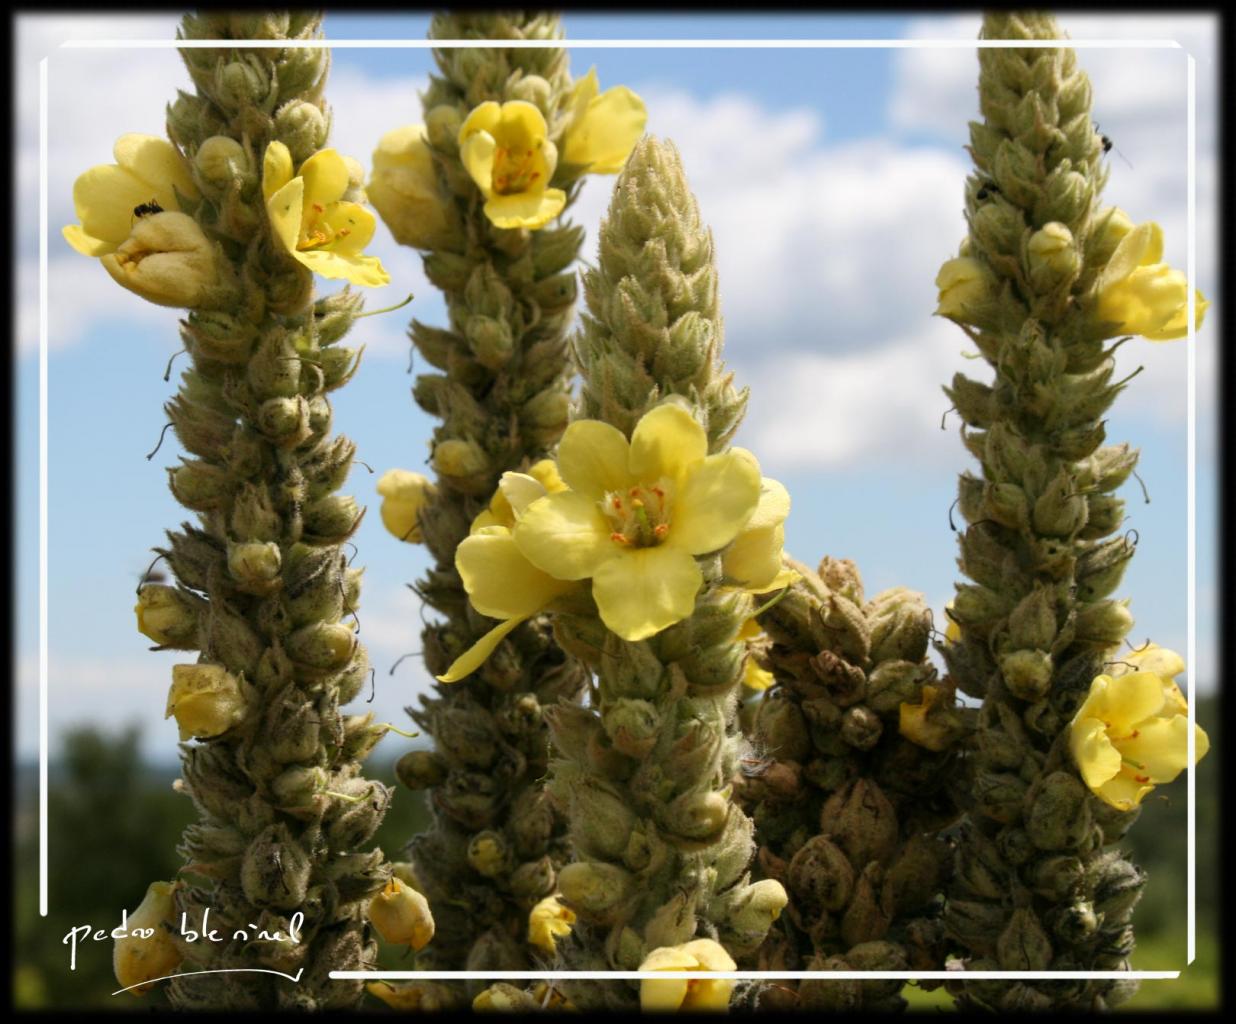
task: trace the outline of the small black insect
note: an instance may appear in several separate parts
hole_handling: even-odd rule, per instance
[[[152,198],[149,202],[140,204],[133,209],[133,218],[138,218],[163,212],[165,212],[156,199]]]
[[[976,200],[980,201],[984,201],[994,194],[1000,194],[1000,188],[993,182],[986,182],[976,191],[975,196]]]
[[[1113,147],[1113,142],[1106,134],[1100,135],[1102,148],[1104,153],[1110,152]]]

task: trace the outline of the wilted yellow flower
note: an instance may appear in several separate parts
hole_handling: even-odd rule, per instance
[[[377,491],[384,499],[381,506],[381,518],[388,531],[398,539],[411,543],[421,543],[423,539],[419,525],[419,515],[432,498],[435,491],[433,483],[423,474],[397,468],[386,471],[377,481]]]
[[[1176,340],[1187,336],[1187,279],[1183,273],[1162,262],[1163,246],[1162,230],[1156,222],[1145,222],[1124,234],[1107,264],[1098,277],[1096,315],[1099,320],[1116,324],[1121,333],[1140,335],[1152,341]],[[1205,311],[1209,305],[1198,290],[1195,294],[1195,328],[1200,329]]]
[[[755,618],[751,617],[744,622],[738,633],[738,639],[748,642],[749,647],[744,665],[743,685],[752,690],[759,691],[765,690],[775,682],[774,675],[758,663],[750,647],[751,642],[762,638],[766,635]]]
[[[111,277],[122,286],[154,304],[182,308],[192,308],[202,305],[210,290],[219,280],[219,266],[217,250],[194,219],[186,214],[177,212],[164,212],[145,216],[136,222],[129,237],[113,252],[100,256],[100,261]]]
[[[189,639],[196,630],[197,623],[196,616],[184,605],[175,588],[156,584],[147,584],[138,592],[138,602],[135,606],[138,630],[159,645],[174,646]]]
[[[975,307],[987,301],[991,295],[993,283],[992,273],[981,260],[967,256],[960,256],[946,261],[940,268],[935,282],[939,290],[937,314],[958,319],[964,319],[973,313]]]
[[[431,249],[441,238],[450,221],[452,210],[439,185],[431,151],[426,140],[426,129],[422,123],[393,129],[382,136],[372,158],[372,173],[367,189],[368,198],[396,240],[401,244]]]
[[[948,749],[957,737],[959,724],[950,717],[930,714],[935,707],[948,708],[950,692],[942,688],[924,684],[921,691],[919,704],[901,703],[899,710],[899,731],[902,736],[925,749],[938,752]]]
[[[783,566],[784,522],[790,510],[790,498],[784,486],[772,478],[762,477],[758,502],[755,510],[722,556],[722,568],[727,581],[751,593],[758,594],[783,588],[799,577],[797,573]]]
[[[173,666],[173,682],[169,692],[165,718],[175,717],[179,727],[180,740],[184,741],[194,737],[209,738],[223,734],[243,719],[245,711],[245,703],[237,678],[220,665],[202,663],[198,664]]]
[[[645,979],[640,982],[640,1010],[657,1012],[690,1011],[726,1011],[735,982],[728,979],[690,979],[668,977],[664,979]],[[640,966],[640,971],[736,971],[736,964],[723,947],[712,939],[699,939],[677,946],[661,947],[652,951]]]
[[[751,518],[759,503],[761,479],[755,457],[740,448],[708,456],[706,433],[690,413],[678,404],[665,404],[646,413],[635,426],[630,443],[620,430],[599,420],[578,420],[568,426],[559,447],[558,468],[569,489],[538,499],[524,509],[512,533],[519,550],[534,566],[558,580],[592,580],[592,595],[604,625],[628,641],[642,640],[691,615],[703,578],[695,556],[718,551],[730,544]]]
[[[391,279],[378,258],[362,256],[362,251],[372,237],[377,223],[373,213],[360,204],[341,199],[350,187],[352,172],[346,160],[333,149],[320,150],[304,161],[294,177],[292,155],[285,144],[275,141],[268,145],[264,156],[262,186],[268,215],[275,237],[289,255],[316,273],[327,278],[341,278],[359,286],[376,287],[388,284]]]
[[[113,955],[114,974],[121,986],[136,995],[141,995],[153,987],[151,983],[174,972],[183,959],[174,942],[170,929],[174,926],[176,915],[173,895],[179,883],[157,881],[150,884],[141,904],[127,919],[127,930],[125,936],[115,940]],[[143,937],[147,929],[150,933],[149,937]]]
[[[568,120],[563,137],[563,163],[584,166],[587,173],[608,174],[619,172],[644,130],[647,118],[646,108],[641,98],[626,86],[616,86],[600,94],[595,67],[575,83],[566,105]]]
[[[1132,810],[1156,784],[1171,782],[1188,765],[1187,750],[1188,737],[1187,702],[1173,678],[1186,667],[1177,653],[1150,644],[1146,649],[1121,658],[1129,663],[1116,666],[1112,674],[1095,677],[1088,696],[1070,725],[1070,748],[1084,781],[1102,800],[1121,810]],[[1206,732],[1195,725],[1195,753],[1198,760],[1210,749]]]
[[[470,535],[457,547],[455,564],[474,608],[482,614],[503,620],[457,659],[444,674],[437,677],[442,682],[458,681],[478,669],[506,636],[524,621],[542,611],[553,599],[575,588],[575,583],[557,579],[533,565],[517,546],[512,531],[521,515],[530,504],[552,493],[560,493],[563,486],[552,463],[542,460],[527,474],[508,472],[503,474],[498,489],[487,510],[480,513],[472,525]]]
[[[368,918],[384,941],[392,944],[407,945],[419,952],[434,936],[435,926],[428,902],[422,894],[411,888],[393,874],[385,887],[372,898],[368,907]]]
[[[486,199],[484,211],[494,225],[501,228],[539,228],[558,215],[565,206],[566,196],[562,189],[547,188],[557,164],[557,150],[548,137],[548,130],[543,114],[534,104],[518,99],[501,104],[488,100],[474,109],[461,125],[458,138],[462,163]]]
[[[551,895],[538,902],[529,913],[528,942],[551,955],[555,952],[557,939],[569,935],[576,920],[576,914],[561,903],[558,895]]]

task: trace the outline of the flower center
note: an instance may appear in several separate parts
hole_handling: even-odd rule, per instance
[[[346,237],[351,231],[350,227],[335,228],[331,224],[327,215],[328,207],[316,202],[306,207],[302,215],[301,233],[296,248],[302,251],[329,247],[334,241]]]
[[[613,491],[607,493],[602,503],[602,510],[613,529],[611,540],[620,546],[636,548],[652,547],[661,543],[668,533],[670,520],[670,486],[668,481],[660,480],[652,486],[638,485],[625,492]]]
[[[537,180],[542,176],[536,166],[536,159],[543,144],[542,140],[537,142],[530,148],[523,146],[510,148],[503,146],[498,146],[495,152],[492,183],[494,191],[501,196],[522,193],[537,185]]]

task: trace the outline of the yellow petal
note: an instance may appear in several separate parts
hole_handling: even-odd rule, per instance
[[[102,256],[116,251],[118,243],[109,242],[91,237],[77,225],[70,225],[62,228],[62,235],[76,251],[83,255],[94,257]]]
[[[782,559],[784,539],[784,527],[779,525],[757,529],[744,529],[725,552],[722,561],[723,572],[728,579],[755,593],[762,593],[782,573]]]
[[[340,201],[330,205],[317,223],[327,226],[333,238],[322,250],[342,255],[359,255],[374,235],[377,220],[371,210],[357,203]]]
[[[516,100],[503,103],[501,108],[500,129],[504,136],[503,142],[510,148],[533,148],[547,139],[548,129],[544,116],[536,105],[528,101]]]
[[[688,955],[694,958],[702,969],[718,971],[737,971],[737,965],[725,948],[713,939],[704,938],[693,940],[684,944],[681,949]]]
[[[171,186],[187,197],[196,197],[198,193],[187,164],[175,146],[165,138],[135,133],[122,135],[115,143],[114,156],[118,165],[134,174],[139,179],[162,192],[172,205],[164,205],[164,209],[177,210]]]
[[[1151,672],[1165,679],[1173,679],[1184,671],[1186,667],[1184,660],[1177,652],[1162,647],[1156,644],[1150,643],[1143,648],[1120,654],[1114,661],[1110,675],[1116,677],[1135,671]]]
[[[743,682],[746,687],[757,692],[763,691],[772,685],[775,680],[774,674],[760,666],[753,656],[748,653],[744,666],[744,673]]]
[[[639,482],[652,483],[663,477],[676,481],[683,477],[687,470],[703,460],[707,454],[707,437],[703,428],[688,411],[678,404],[659,405],[644,415],[637,424],[632,433],[629,463],[630,475]]]
[[[135,176],[132,172],[115,165],[100,165],[91,168],[79,176],[74,183],[73,198],[75,209],[83,231],[87,236],[119,246],[128,238],[136,222],[134,211],[136,207],[156,199],[165,210],[178,210],[166,189],[163,196],[152,195],[153,187]]]
[[[1126,811],[1138,806],[1145,795],[1152,791],[1154,785],[1138,783],[1126,774],[1120,773],[1095,790],[1096,794],[1106,802],[1117,809]]]
[[[558,453],[558,469],[565,484],[575,492],[595,501],[601,501],[607,492],[614,491],[624,493],[634,482],[628,471],[629,443],[621,431],[609,424],[598,420],[576,420],[567,427],[560,442]]]
[[[788,516],[791,505],[790,497],[785,487],[775,479],[764,477],[761,481],[761,487],[759,499],[755,512],[745,525],[745,529],[759,529],[783,523]]]
[[[668,542],[694,555],[700,555],[721,549],[735,538],[756,509],[760,497],[761,480],[758,464],[737,450],[706,457],[686,472],[681,487],[674,496]]]
[[[1070,732],[1070,747],[1083,779],[1090,788],[1095,790],[1119,773],[1122,765],[1120,753],[1111,743],[1104,722],[1094,718],[1085,718],[1073,723]]]
[[[511,508],[513,518],[518,518],[533,501],[545,496],[548,492],[545,486],[530,474],[507,471],[502,474],[499,483],[499,491]]]
[[[563,158],[567,163],[587,165],[589,173],[602,174],[616,173],[621,170],[634,146],[644,132],[647,116],[645,105],[638,95],[625,86],[617,86],[590,100],[580,120],[573,123],[568,130],[564,143]]]
[[[461,148],[469,138],[478,133],[483,132],[491,135],[502,119],[502,106],[494,101],[485,101],[472,110],[462,124],[459,131],[458,140]]]
[[[564,191],[557,189],[548,189],[543,192],[526,192],[507,195],[494,195],[488,199],[484,207],[485,214],[495,226],[506,229],[525,228],[532,230],[538,229],[560,214],[565,205],[566,197]]]
[[[599,83],[594,64],[584,76],[576,80],[567,101],[571,125],[575,123],[584,116],[590,103],[599,94]]]
[[[629,641],[642,640],[692,615],[696,596],[703,581],[701,572],[693,557],[681,548],[663,545],[658,547],[622,550],[599,566],[593,574],[593,594],[601,619],[610,630]]]
[[[570,584],[554,578],[532,565],[519,549],[509,531],[496,527],[469,536],[462,541],[456,552],[456,566],[474,608],[481,614],[500,619],[529,617],[539,611],[554,598],[570,588]]]
[[[447,672],[436,677],[440,682],[449,683],[459,681],[477,670],[493,652],[507,635],[523,622],[527,618],[514,618],[501,623],[482,637],[469,649],[452,663]]]
[[[514,538],[521,551],[534,565],[560,580],[579,580],[593,576],[602,563],[623,551],[610,537],[612,530],[594,502],[572,491],[566,491],[555,494],[550,494],[527,507],[514,528]]]
[[[269,196],[266,201],[267,211],[275,237],[289,254],[296,255],[301,225],[304,195],[304,180],[298,177],[288,181],[280,188]],[[268,150],[268,156],[275,143]]]
[[[304,179],[304,204],[311,209],[315,204],[324,208],[340,199],[349,186],[349,170],[344,158],[332,148],[317,151],[301,165],[298,176]]]
[[[1188,765],[1187,747],[1188,737],[1188,719],[1181,714],[1170,718],[1153,719],[1141,724],[1134,736],[1115,740],[1116,747],[1126,760],[1138,765],[1139,774],[1148,776],[1152,783],[1167,783],[1175,779]]]
[[[283,142],[275,141],[268,145],[263,158],[263,196],[267,200],[291,181],[293,176],[293,162],[288,148]]]
[[[377,257],[358,256],[326,250],[316,250],[302,251],[298,250],[291,253],[297,260],[322,277],[334,279],[343,279],[362,287],[380,287],[390,283],[390,276]]]
[[[492,178],[497,145],[493,137],[487,131],[479,131],[468,136],[461,144],[460,155],[462,163],[475,183],[487,199],[493,196]],[[496,107],[498,104],[488,104]]]
[[[642,1012],[672,1012],[678,1010],[683,1004],[688,991],[689,981],[683,978],[667,977],[663,979],[643,979],[640,984],[640,1006]],[[643,968],[647,969],[664,969],[662,968]]]
[[[1108,283],[1126,279],[1138,267],[1160,262],[1162,258],[1163,236],[1160,226],[1153,222],[1145,222],[1124,235],[1100,276],[1100,290]]]
[[[1188,311],[1186,302],[1182,301],[1174,316],[1165,323],[1161,329],[1143,332],[1142,336],[1153,342],[1160,342],[1178,340],[1188,335],[1187,317]],[[1210,304],[1203,296],[1200,290],[1195,290],[1195,330],[1200,330],[1204,319],[1204,315]]]
[[[1138,672],[1122,676],[1112,682],[1106,690],[1106,700],[1101,717],[1108,725],[1110,732],[1115,736],[1127,735],[1147,719],[1157,714],[1163,706],[1165,697],[1162,681],[1156,674],[1148,672]]]

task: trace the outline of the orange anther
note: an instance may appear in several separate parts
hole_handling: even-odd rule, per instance
[[[610,536],[611,541],[622,544],[626,544],[627,542],[625,535],[619,532],[613,532]]]
[[[659,539],[664,538],[668,532],[668,524],[658,524],[653,531],[654,535]]]
[[[324,213],[324,206],[318,203],[313,203],[312,207],[316,212],[320,213]]]

